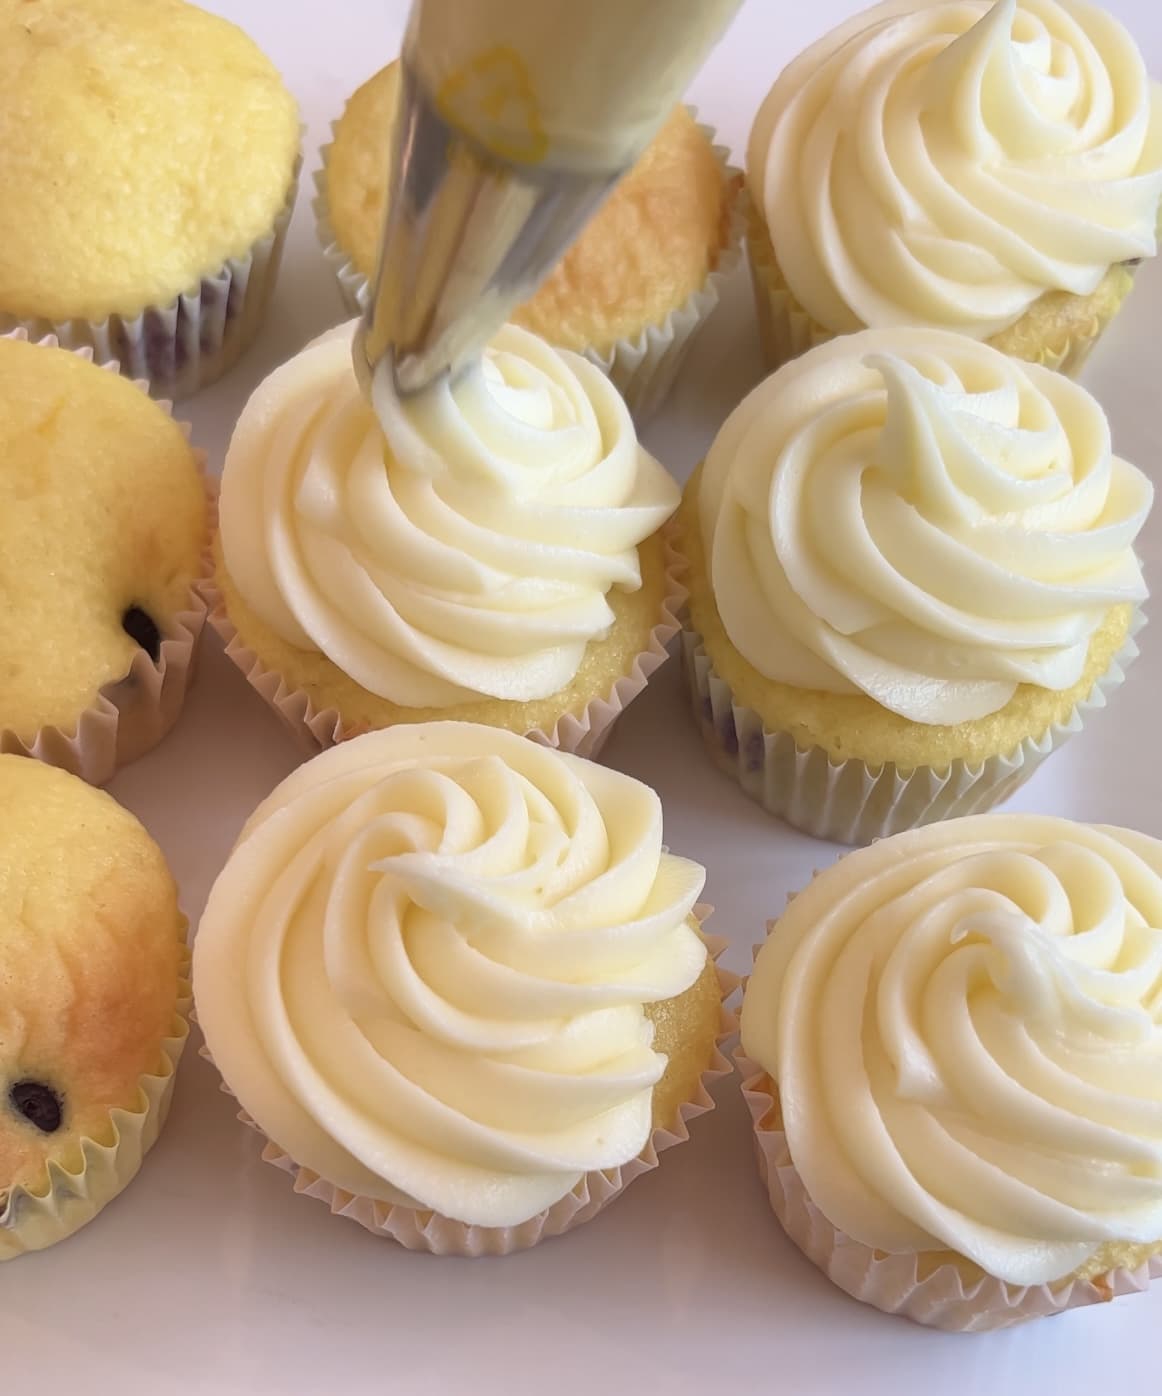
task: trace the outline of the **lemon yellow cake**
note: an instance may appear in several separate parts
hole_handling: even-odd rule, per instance
[[[823,343],[765,380],[731,415],[687,488],[679,522],[679,545],[690,565],[686,665],[700,726],[717,760],[769,809],[810,832],[852,843],[988,806],[1010,793],[1120,679],[1147,589],[1132,546],[1153,501],[1145,474],[1113,454],[1105,414],[1084,388],[1041,366],[1021,363],[980,342],[941,330],[869,330]]]
[[[263,1156],[297,1175],[297,1187],[372,1230],[415,1248],[476,1254],[520,1249],[588,1219],[686,1133],[686,1121],[710,1106],[702,1082],[725,1067],[716,1044],[729,1025],[722,1010],[723,993],[694,909],[705,871],[662,847],[662,809],[656,793],[626,775],[490,727],[441,721],[366,734],[312,759],[284,781],[251,817],[211,894],[194,943],[194,994],[208,1052],[247,1116],[270,1141]],[[268,1013],[289,1033],[287,1052],[270,1053]]]
[[[0,312],[0,326],[53,330],[73,344],[87,344],[167,394],[189,391],[220,371],[256,328],[271,285],[295,183],[300,133],[297,107],[272,64],[238,27],[183,0],[0,0]]]
[[[99,781],[158,740],[181,709],[191,657],[206,609],[194,593],[208,543],[207,503],[197,461],[182,429],[136,385],[63,349],[0,337],[0,593],[8,599],[0,609],[0,739],[4,749],[31,752]]]
[[[755,117],[747,150],[747,180],[752,202],[747,237],[764,348],[771,369],[834,334],[912,324],[951,329],[988,342],[1010,354],[1074,373],[1124,300],[1139,262],[1154,255],[1162,185],[1162,102],[1131,36],[1115,18],[1088,0],[888,0],[856,15],[811,46],[783,71]]]
[[[902,834],[840,859],[792,898],[760,950],[744,996],[741,1023],[744,1082],[772,1207],[793,1240],[835,1283],[862,1301],[936,1327],[974,1331],[1001,1327],[1137,1291],[1162,1273],[1162,1164],[1157,1123],[1162,1107],[1158,966],[1162,961],[1162,843],[1138,833],[1031,814],[989,814]]]
[[[360,391],[351,363],[350,327],[310,346],[267,379],[244,410],[228,451],[222,481],[215,579],[222,603],[214,614],[234,657],[258,688],[317,748],[363,729],[442,717],[485,722],[591,754],[664,655],[679,591],[667,569],[660,531],[679,501],[679,490],[661,466],[640,447],[627,408],[610,381],[588,362],[511,325],[501,331],[478,367],[418,398],[386,403],[379,419]]]
[[[132,1179],[164,1120],[185,1030],[178,1008],[186,956],[176,888],[160,850],[135,818],[110,798],[69,774],[15,755],[0,755],[0,1260],[54,1243],[85,1223]]]

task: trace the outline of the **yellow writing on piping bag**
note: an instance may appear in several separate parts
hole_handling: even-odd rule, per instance
[[[442,117],[451,125],[472,137],[492,154],[515,163],[527,164],[540,163],[548,154],[549,142],[528,68],[519,54],[509,46],[501,45],[486,50],[453,71],[443,80],[436,94],[436,106]]]

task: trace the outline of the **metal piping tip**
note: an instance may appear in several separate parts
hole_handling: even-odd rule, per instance
[[[391,199],[373,297],[353,345],[354,367],[365,392],[382,365],[391,373],[396,393],[403,397],[420,391],[476,356],[513,310],[534,292],[623,171],[581,171],[518,163],[494,154],[445,120],[404,59],[401,76]]]

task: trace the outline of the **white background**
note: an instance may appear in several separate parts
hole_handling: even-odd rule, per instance
[[[592,1224],[519,1257],[471,1262],[412,1255],[292,1194],[289,1178],[259,1161],[256,1137],[237,1123],[208,1066],[190,1049],[183,1063],[172,1120],[137,1182],[92,1225],[59,1248],[0,1268],[0,1380],[6,1393],[116,1392],[120,1396],[409,1393],[720,1391],[1013,1393],[1156,1389],[1162,1283],[1149,1294],[992,1336],[951,1336],[924,1330],[851,1302],[799,1255],[770,1215],[753,1166],[746,1119],[733,1081],[719,1087],[720,1110],[696,1122],[693,1137]],[[268,370],[342,315],[315,239],[309,197],[318,148],[351,90],[395,54],[406,5],[378,0],[214,0],[207,5],[243,25],[279,64],[307,122],[304,178],[275,304],[259,343],[227,380],[181,408],[217,470],[232,423],[249,392]],[[714,931],[731,938],[730,963],[742,970],[766,920],[835,851],[773,822],[709,764],[681,701],[676,663],[668,664],[622,721],[605,759],[657,787],[665,804],[668,843],[707,865]],[[196,687],[181,725],[160,749],[120,775],[111,790],[143,819],[171,858],[192,923],[244,817],[298,759],[288,739],[209,634]],[[1127,685],[1011,804],[1015,807],[1125,824],[1162,836],[1157,748],[1162,637],[1156,621]],[[743,148],[751,117],[778,69],[808,42],[859,7],[850,0],[750,0],[688,94],[737,152]],[[748,288],[740,275],[646,443],[682,479],[759,370]],[[1157,329],[1162,313],[1162,265],[1150,265],[1088,370],[1087,381],[1110,413],[1117,451],[1155,474],[1160,442]],[[1155,0],[1109,0],[1135,33],[1153,73],[1162,77],[1162,6]],[[1142,541],[1154,590],[1162,589],[1162,505]]]

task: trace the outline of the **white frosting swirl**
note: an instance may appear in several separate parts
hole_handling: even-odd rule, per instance
[[[1148,79],[1137,45],[1115,17],[1082,0],[886,0],[840,26],[793,61],[778,79],[755,119],[748,148],[748,175],[788,286],[813,319],[834,333],[908,323],[944,326],[984,339],[1013,323],[1047,290],[1088,295],[1113,263],[1153,256],[1162,182],[1162,88]]]
[[[842,1233],[891,1254],[950,1247],[998,1278],[1021,1285],[1053,1282],[1081,1267],[1106,1242],[1149,1244],[1162,1240],[1162,844],[1140,834],[1041,816],[993,814],[948,822],[889,839],[842,859],[793,900],[758,956],[742,1011],[742,1046],[777,1083],[792,1160],[814,1202]]]
[[[281,638],[301,648],[321,651],[362,687],[404,707],[444,707],[481,695],[520,702],[546,697],[569,685],[589,643],[606,635],[614,619],[606,594],[615,586],[635,591],[642,583],[636,546],[665,523],[680,497],[670,477],[638,444],[628,410],[612,384],[586,361],[511,325],[502,328],[479,364],[407,401],[378,399],[378,419],[360,392],[351,362],[351,325],[316,342],[273,373],[250,399],[232,439],[224,468],[220,512],[225,567],[247,603]]]
[[[984,716],[1005,706],[1020,682],[1063,691],[1081,680],[1092,635],[1114,605],[1142,601],[1147,591],[1132,546],[1152,504],[1152,486],[1142,473],[1111,453],[1108,422],[1087,391],[1059,374],[1008,358],[980,342],[939,330],[872,330],[826,342],[761,383],[730,416],[708,454],[698,492],[699,522],[716,603],[730,641],[762,675],[796,687],[866,695],[913,722],[948,725]]]
[[[199,1021],[221,1074],[259,1126],[300,1164],[355,1194],[430,1209],[468,1224],[518,1225],[566,1195],[587,1171],[621,1166],[641,1152],[651,1132],[652,1091],[666,1067],[642,1005],[674,997],[695,983],[707,960],[704,944],[688,920],[704,879],[703,868],[663,852],[661,803],[651,790],[627,776],[499,730],[456,722],[380,730],[337,746],[298,769],[258,808],[212,891],[196,938],[194,976]]]

